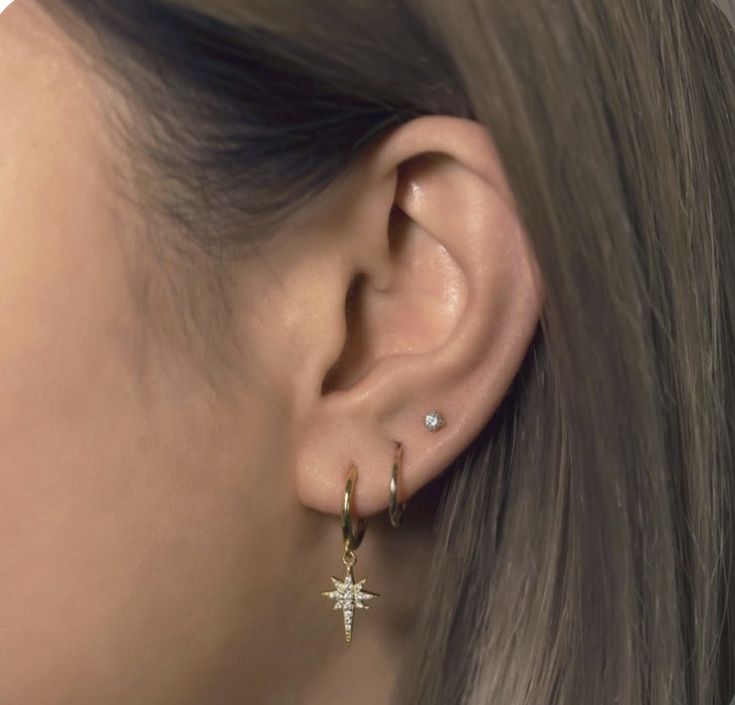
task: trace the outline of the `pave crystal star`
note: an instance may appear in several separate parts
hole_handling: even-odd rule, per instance
[[[331,591],[325,591],[321,594],[335,601],[334,610],[341,609],[343,612],[346,643],[351,644],[354,609],[370,609],[364,602],[380,595],[362,588],[367,579],[355,582],[352,570],[349,566],[344,581],[339,581],[336,577],[331,577],[335,589]]]

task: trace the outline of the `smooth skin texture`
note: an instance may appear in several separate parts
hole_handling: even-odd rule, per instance
[[[209,340],[183,335],[176,277],[209,277],[192,264],[184,274],[122,196],[118,175],[128,160],[111,139],[100,107],[115,97],[72,52],[69,41],[32,0],[19,0],[0,19],[0,214],[0,645],[0,702],[46,705],[205,703],[368,703],[387,702],[421,597],[421,583],[430,555],[434,497],[426,488],[488,422],[520,366],[538,322],[543,294],[490,137],[478,124],[452,117],[421,117],[394,130],[370,148],[344,177],[272,239],[257,257],[233,261],[229,269],[227,387],[209,384],[224,363],[208,354]],[[340,616],[319,593],[330,587],[329,574],[341,575],[339,514],[346,471],[352,460],[361,468],[354,501],[360,515],[373,515],[354,572],[382,596],[356,617],[353,645],[345,649]],[[399,532],[390,529],[385,511],[394,439],[405,444],[404,497],[416,497]],[[435,435],[423,429],[423,414],[434,406],[442,410],[448,425]],[[356,272],[364,273],[347,317],[345,300]],[[140,313],[144,290],[148,319]]]

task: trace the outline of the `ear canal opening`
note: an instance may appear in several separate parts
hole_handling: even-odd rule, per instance
[[[346,342],[339,357],[326,373],[321,386],[321,394],[325,395],[339,388],[342,368],[345,358],[349,353],[350,343],[352,339],[352,333],[356,319],[359,315],[359,293],[366,275],[361,272],[357,272],[351,281],[346,294],[344,307],[345,315]]]
[[[389,215],[388,230],[388,239],[391,256],[394,258],[399,251],[404,240],[403,235],[403,229],[406,223],[410,218],[400,206],[394,203],[391,208]]]
[[[364,336],[364,301],[363,294],[368,274],[359,270],[353,277],[346,292],[344,308],[345,316],[345,343],[338,359],[334,362],[325,375],[321,385],[321,394],[325,395],[356,383],[368,369],[362,360],[366,343]],[[411,220],[400,206],[393,202],[388,217],[387,236],[391,256],[396,256],[405,242],[404,234],[405,224]]]

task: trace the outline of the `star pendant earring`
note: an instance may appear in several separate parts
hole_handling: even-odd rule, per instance
[[[321,592],[323,596],[335,600],[334,610],[342,609],[343,614],[345,639],[348,647],[352,642],[353,617],[356,609],[370,609],[365,602],[380,596],[363,588],[366,578],[356,582],[352,571],[357,559],[355,552],[364,537],[367,522],[364,518],[358,521],[357,532],[353,531],[351,510],[353,489],[357,478],[357,468],[353,463],[349,470],[345,491],[342,512],[342,528],[344,543],[344,552],[342,560],[346,568],[345,580],[341,581],[332,576],[334,590]]]

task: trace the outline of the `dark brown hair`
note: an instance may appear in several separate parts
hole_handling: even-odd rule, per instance
[[[268,1],[45,0],[46,5],[112,58],[105,67],[136,108],[127,142],[146,156],[152,205],[181,222],[205,250],[222,238],[236,245],[264,235],[335,180],[375,136],[420,114],[452,114],[485,124],[499,151],[543,274],[547,298],[541,327],[514,386],[492,421],[450,469],[438,523],[431,586],[395,702],[408,705],[579,705],[726,705],[735,694],[733,555],[735,364],[735,205],[732,193],[735,140],[735,63],[732,28],[722,13],[706,0],[316,0]]]

